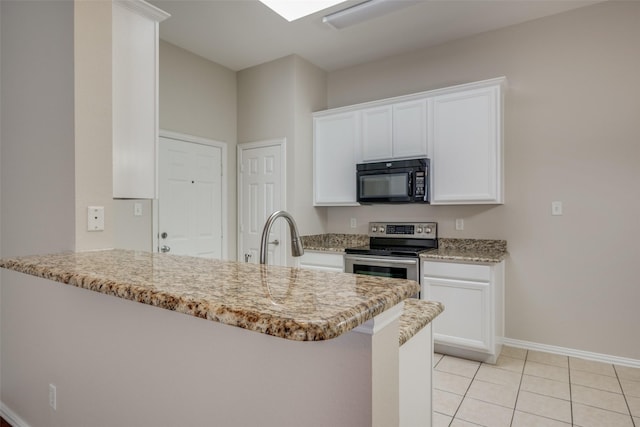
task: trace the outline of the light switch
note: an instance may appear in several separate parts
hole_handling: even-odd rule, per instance
[[[134,216],[142,216],[142,203],[138,202],[135,202],[134,205]]]
[[[100,206],[88,206],[88,214],[87,231],[104,231],[105,227],[105,220],[104,207]]]

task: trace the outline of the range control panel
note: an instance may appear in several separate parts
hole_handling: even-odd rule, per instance
[[[428,222],[410,223],[406,222],[396,223],[370,222],[369,225],[369,237],[384,237],[391,238],[395,237],[400,238],[437,238],[437,223],[433,222]]]

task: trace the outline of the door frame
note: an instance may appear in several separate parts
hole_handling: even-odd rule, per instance
[[[221,187],[221,204],[222,232],[221,236],[222,252],[222,259],[228,259],[228,235],[230,232],[228,225],[228,170],[227,143],[187,134],[160,129],[159,133],[156,163],[156,188],[159,188],[159,151],[160,137],[191,143],[215,147],[221,149]],[[153,252],[159,252],[159,218],[158,203],[159,199],[154,199],[152,206],[152,239],[153,237],[152,248]]]
[[[243,262],[243,246],[241,229],[242,225],[243,212],[242,208],[243,192],[242,171],[243,151],[245,150],[275,146],[279,147],[280,151],[281,177],[281,199],[282,203],[281,210],[287,210],[287,187],[286,172],[287,168],[286,155],[286,137],[271,139],[237,144],[237,147],[237,212],[238,223],[237,230],[237,261]],[[287,266],[289,264],[287,256],[286,245],[283,245],[284,251],[282,258]]]

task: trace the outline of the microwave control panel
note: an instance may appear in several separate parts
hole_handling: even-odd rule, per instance
[[[416,197],[420,196],[424,197],[426,193],[425,190],[426,190],[425,181],[425,172],[423,171],[419,171],[415,173],[415,195]]]
[[[384,237],[391,238],[395,237],[400,238],[437,238],[437,223],[433,222],[417,223],[391,223],[371,222],[369,225],[369,236],[374,237]]]

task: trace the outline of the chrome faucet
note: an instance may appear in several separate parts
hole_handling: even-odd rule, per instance
[[[260,264],[267,264],[267,248],[270,231],[273,224],[278,217],[283,217],[288,222],[291,236],[292,256],[297,257],[302,256],[304,253],[302,242],[298,233],[296,224],[292,216],[287,211],[276,211],[268,218],[262,231],[260,250]]]

